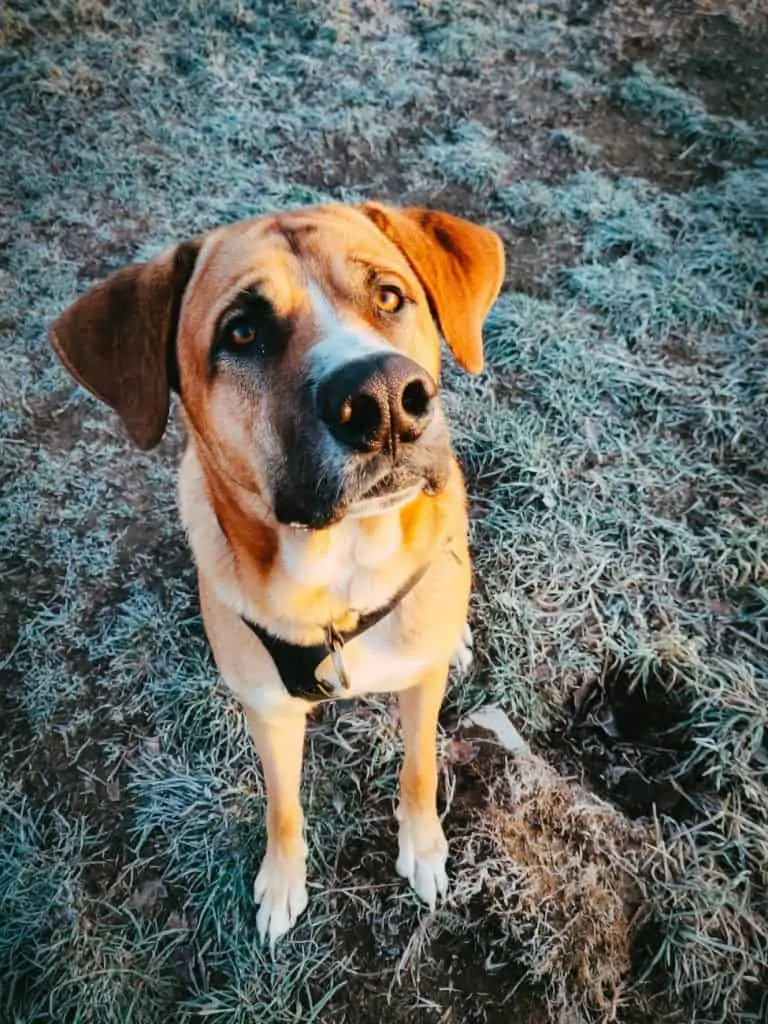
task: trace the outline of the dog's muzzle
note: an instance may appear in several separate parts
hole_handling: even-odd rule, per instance
[[[285,410],[291,424],[290,442],[285,444],[288,457],[274,488],[274,510],[278,522],[299,528],[324,529],[348,515],[359,517],[381,515],[415,499],[423,489],[435,494],[445,481],[451,447],[440,408],[436,382],[418,363],[393,350],[378,350],[338,364],[301,392],[299,410]]]

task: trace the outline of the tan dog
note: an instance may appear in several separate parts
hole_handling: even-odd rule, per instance
[[[405,749],[401,778],[398,870],[430,906],[446,888],[446,842],[436,809],[436,725],[453,654],[465,661],[470,574],[464,488],[437,394],[440,360],[438,327],[460,365],[475,373],[483,367],[481,326],[502,285],[503,246],[495,233],[444,213],[369,204],[356,208],[328,205],[237,223],[175,247],[148,263],[119,270],[64,312],[52,327],[53,346],[74,377],[119,413],[134,441],[145,450],[159,442],[167,423],[170,388],[179,392],[189,441],[180,470],[180,508],[198,569],[202,614],[219,670],[242,704],[263,765],[268,800],[266,852],[255,883],[260,936],[274,940],[287,931],[308,902],[300,782],[306,716],[316,700],[398,690]]]

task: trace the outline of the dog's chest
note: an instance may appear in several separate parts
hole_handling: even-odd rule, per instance
[[[382,596],[382,582],[402,542],[402,532],[398,515],[382,516],[374,529],[355,520],[345,521],[321,535],[292,530],[290,535],[281,537],[280,552],[280,565],[286,584],[323,591],[349,608],[361,610],[375,607],[385,601],[387,595]]]
[[[314,587],[332,596],[346,608],[368,610],[380,607],[391,597],[392,585],[386,582],[403,540],[398,516],[388,516],[373,531],[368,523],[364,528],[354,520],[346,522],[330,532],[332,536],[323,551],[318,551],[318,537],[298,532],[281,547],[281,562],[284,574],[293,586]],[[392,615],[387,617],[346,645],[341,654],[351,687],[340,694],[349,696],[397,689],[423,667],[425,661],[412,650],[403,650]],[[329,655],[322,674],[333,686],[341,684]]]

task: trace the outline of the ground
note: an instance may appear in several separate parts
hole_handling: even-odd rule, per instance
[[[287,2],[32,0],[3,6],[0,282],[3,596],[0,787],[0,1020],[8,1024],[331,1020],[341,1022],[743,1022],[768,1020],[768,532],[768,342],[765,331],[768,278],[768,22],[762,0],[633,3],[602,0],[291,0]],[[394,877],[396,776],[401,751],[394,705],[385,700],[322,708],[310,730],[304,791],[309,824],[311,905],[292,936],[272,952],[257,945],[251,884],[264,844],[262,779],[236,704],[217,679],[200,625],[193,570],[175,512],[174,469],[183,441],[176,420],[157,452],[135,452],[114,415],[72,385],[47,346],[46,326],[80,292],[113,269],[221,222],[327,198],[421,203],[476,218],[500,231],[508,252],[508,281],[486,329],[488,370],[471,380],[445,361],[446,400],[470,492],[476,668],[451,684],[440,727],[441,798],[450,848],[451,896],[431,914]],[[487,705],[502,709],[530,749],[509,753],[467,717]]]

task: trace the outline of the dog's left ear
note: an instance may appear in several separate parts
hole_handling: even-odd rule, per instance
[[[478,373],[483,367],[482,325],[500,290],[504,274],[504,253],[501,241],[495,232],[446,213],[418,208],[392,208],[376,203],[365,203],[361,209],[390,240],[401,249],[425,290],[435,319],[445,340],[459,364],[468,371]]]

